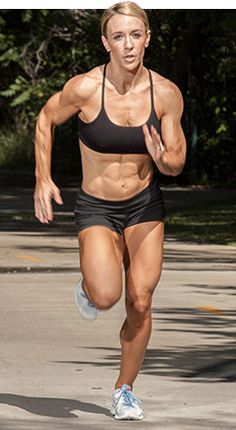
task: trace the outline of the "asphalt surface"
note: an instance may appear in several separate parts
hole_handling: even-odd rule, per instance
[[[0,356],[0,430],[101,430],[121,428],[125,430],[131,428],[169,430],[224,430],[236,428],[236,353],[235,331],[236,317],[235,307],[236,285],[236,248],[225,246],[207,245],[179,242],[170,237],[166,237],[163,275],[154,296],[153,305],[153,332],[142,368],[133,391],[143,401],[144,417],[143,422],[117,422],[110,415],[111,397],[118,372],[120,351],[118,334],[125,316],[123,297],[114,308],[101,314],[96,322],[91,323],[81,319],[74,305],[74,287],[80,276],[79,253],[72,214],[75,188],[63,190],[65,205],[57,209],[54,223],[49,226],[42,225],[32,219],[32,188],[3,186],[0,190]],[[169,188],[163,191],[169,207],[186,200],[195,202],[200,199],[215,199],[214,191]]]

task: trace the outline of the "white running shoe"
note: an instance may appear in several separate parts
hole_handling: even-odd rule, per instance
[[[82,283],[83,279],[82,277],[75,289],[75,303],[78,310],[83,317],[88,320],[94,320],[97,318],[98,310],[88,299],[82,287]]]
[[[143,420],[143,412],[141,408],[141,401],[134,396],[129,385],[123,384],[122,386],[114,391],[112,398],[112,405],[111,412],[115,419],[120,420]]]

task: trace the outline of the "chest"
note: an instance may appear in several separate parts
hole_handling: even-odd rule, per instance
[[[150,115],[152,106],[151,105],[150,91],[147,89],[139,92],[134,93],[130,92],[126,94],[122,95],[119,94],[113,90],[107,88],[104,100],[104,109],[107,115],[112,122],[118,125],[130,127],[139,126],[145,123],[148,119]]]
[[[118,126],[131,127],[139,126],[145,123],[149,118],[152,107],[151,103],[150,86],[138,92],[132,93],[132,92],[122,95],[118,94],[115,90],[107,87],[102,98],[102,91],[96,91],[87,103],[83,107],[79,116],[85,122],[89,123],[95,120],[102,108],[102,101],[103,103],[103,107],[110,121]]]

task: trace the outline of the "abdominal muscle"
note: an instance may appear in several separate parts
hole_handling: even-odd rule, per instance
[[[80,141],[80,145],[83,177],[82,184],[82,189],[87,193],[96,197],[111,200],[120,200],[129,199],[144,189],[150,182],[153,176],[153,170],[151,158],[148,154],[108,154],[100,153],[90,149]]]

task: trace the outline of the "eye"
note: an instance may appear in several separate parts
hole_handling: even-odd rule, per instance
[[[132,35],[135,39],[139,39],[141,36],[141,34],[139,33],[133,33]]]
[[[117,41],[122,39],[122,35],[120,33],[119,35],[116,35],[112,38]]]

